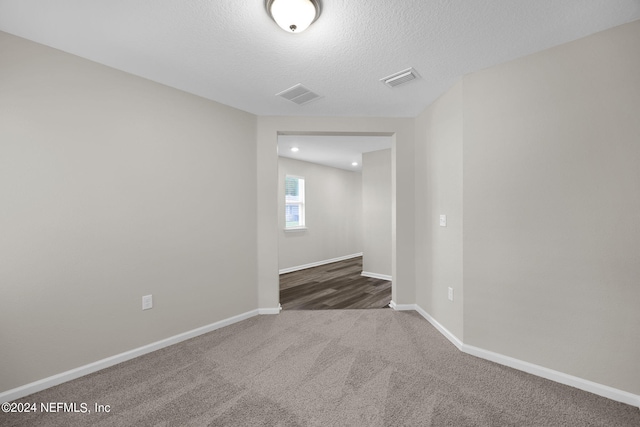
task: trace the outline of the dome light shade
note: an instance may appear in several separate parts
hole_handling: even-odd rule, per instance
[[[303,31],[309,27],[320,15],[320,5],[317,0],[266,0],[266,8],[269,14],[279,26],[287,32],[298,33]]]

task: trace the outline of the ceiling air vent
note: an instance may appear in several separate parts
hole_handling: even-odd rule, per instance
[[[299,105],[303,105],[319,98],[320,96],[301,84],[298,84],[275,95],[284,98]]]
[[[406,83],[416,79],[420,77],[418,73],[412,68],[408,68],[408,69],[398,72],[379,80],[384,83],[384,84],[392,88]]]

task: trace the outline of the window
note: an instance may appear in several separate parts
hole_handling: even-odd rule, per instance
[[[285,229],[305,228],[305,209],[304,178],[286,175],[285,180]]]

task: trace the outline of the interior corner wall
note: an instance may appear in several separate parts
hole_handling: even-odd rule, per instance
[[[462,201],[463,195],[462,157],[463,143],[463,100],[462,82],[459,82],[415,119],[416,135],[415,171],[416,177],[415,191],[416,205],[415,229],[416,277],[416,303],[459,339],[463,341],[463,308],[464,294],[462,273],[463,269],[462,255],[463,221]],[[439,225],[439,215],[446,215],[446,228]],[[453,302],[448,299],[448,287],[453,288]]]
[[[391,248],[392,230],[392,199],[391,190],[392,172],[391,149],[362,153],[362,202],[363,256],[363,272],[387,276],[392,276],[392,252]]]
[[[280,270],[338,258],[363,252],[362,243],[362,173],[349,171],[279,156],[278,161],[279,168],[278,179],[279,266]],[[285,231],[285,196],[284,191],[286,174],[305,178],[305,221],[307,230],[295,231]]]
[[[258,308],[256,245],[256,116],[82,59],[5,33],[0,33],[0,261],[0,337],[0,393],[8,390]],[[141,296],[153,294],[154,309],[141,311]]]
[[[468,344],[636,394],[640,394],[640,342],[637,338],[640,324],[640,148],[640,20],[470,75],[464,78],[464,146],[463,163],[464,185],[464,342]]]

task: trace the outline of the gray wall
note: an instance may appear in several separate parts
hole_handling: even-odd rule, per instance
[[[640,391],[640,341],[637,337],[640,320],[640,166],[640,20],[552,49],[471,74],[430,107],[416,122],[416,194],[427,192],[427,197],[416,197],[417,299],[458,336],[462,319],[465,343],[639,395]],[[443,286],[463,280],[463,316],[455,302],[447,307]],[[447,229],[439,229],[436,224],[438,213],[449,213]],[[462,235],[462,278],[454,272],[460,268],[460,231]],[[455,270],[437,263],[451,256]],[[430,262],[432,273],[419,265],[426,260]],[[463,206],[462,225],[457,223]],[[420,227],[423,215],[428,225]]]
[[[422,113],[416,120],[416,184],[415,188],[416,206],[416,303],[462,341],[464,336],[463,323],[463,261],[462,238],[463,234],[462,189],[463,107],[462,84],[458,83]],[[442,213],[447,217],[447,227],[439,226],[439,217]],[[454,288],[454,298],[453,302],[447,298],[448,287]]]
[[[279,157],[278,210],[279,238],[278,246],[279,252],[279,270],[354,254],[362,252],[362,173],[354,172],[287,158]],[[285,223],[285,209],[284,182],[286,174],[305,177],[305,200],[306,210],[305,219],[307,230],[301,231],[284,231]]]
[[[256,267],[256,120],[255,116],[0,32],[0,264],[0,392],[257,308]],[[140,296],[153,293],[155,308],[142,312]]]
[[[640,317],[640,20],[566,45],[470,75],[464,81],[464,228],[465,342],[634,393],[640,393],[640,341],[638,337]]]
[[[363,258],[363,272],[391,276],[392,270],[392,253],[391,249],[392,229],[392,197],[391,180],[392,176],[391,149],[387,149],[362,154],[362,194]]]

